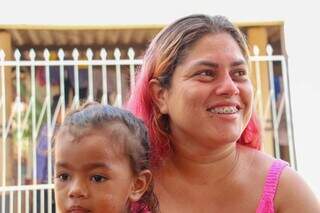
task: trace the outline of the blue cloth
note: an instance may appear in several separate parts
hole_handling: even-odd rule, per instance
[[[44,125],[42,125],[40,130],[37,146],[36,153],[37,173],[37,182],[40,183],[48,183],[48,142],[47,131],[48,129],[46,124]]]
[[[275,97],[277,101],[278,99],[278,98],[280,95],[282,91],[281,92],[282,77],[280,76],[276,76],[275,74],[274,79],[274,85],[275,89],[274,87],[275,93]]]

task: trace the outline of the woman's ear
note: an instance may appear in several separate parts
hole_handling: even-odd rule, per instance
[[[149,90],[151,91],[151,95],[153,100],[156,104],[159,110],[162,114],[168,114],[167,101],[167,97],[168,93],[167,89],[163,88],[160,84],[160,82],[156,79],[152,79],[149,83]]]
[[[148,189],[151,183],[152,179],[152,174],[150,170],[145,170],[141,171],[137,177],[136,177],[132,186],[131,194],[129,195],[129,199],[131,202],[135,202],[139,200]]]

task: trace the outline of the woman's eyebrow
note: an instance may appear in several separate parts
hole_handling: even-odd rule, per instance
[[[192,67],[201,65],[203,66],[206,66],[214,68],[218,68],[219,67],[219,63],[214,62],[207,60],[200,60],[195,62],[191,65]],[[240,59],[240,60],[233,61],[231,64],[232,67],[242,65],[246,65],[246,62],[244,60]]]
[[[232,62],[231,65],[232,66],[235,67],[233,66],[246,65],[246,62],[243,60],[239,60]]]
[[[219,64],[217,63],[206,60],[201,60],[197,61],[191,65],[192,67],[195,66],[199,66],[199,65],[212,67],[213,68],[218,68],[219,66]]]

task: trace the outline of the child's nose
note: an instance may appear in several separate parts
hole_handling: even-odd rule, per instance
[[[71,182],[71,187],[68,194],[69,198],[87,198],[88,196],[88,191],[87,186],[85,182],[86,181],[80,180],[74,180],[72,184]]]

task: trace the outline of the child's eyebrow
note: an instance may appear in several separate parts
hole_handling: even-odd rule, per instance
[[[108,163],[100,162],[93,162],[95,163],[91,163],[85,164],[84,168],[89,170],[92,169],[102,168],[105,169],[110,170],[110,165]]]
[[[96,162],[92,163],[88,163],[83,166],[83,169],[90,170],[94,169],[101,168],[105,169],[110,170],[110,165],[108,163],[100,162]],[[72,167],[71,165],[66,162],[57,162],[56,165],[57,168],[62,168],[71,169]]]
[[[56,167],[68,168],[72,167],[67,163],[65,162],[56,162]]]

